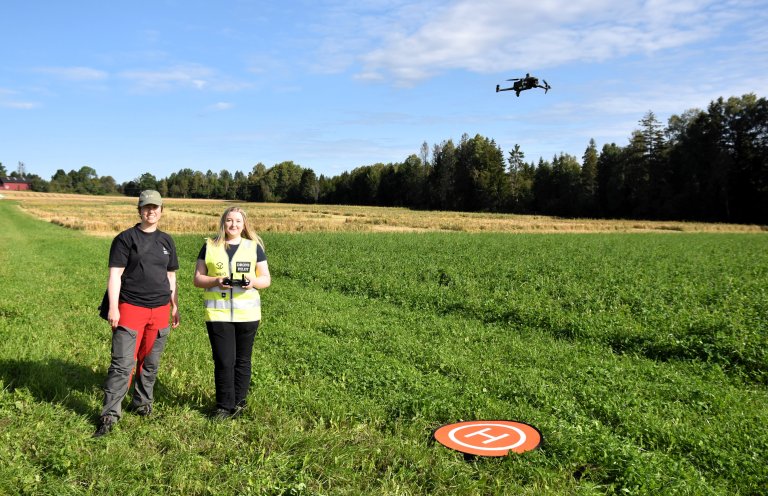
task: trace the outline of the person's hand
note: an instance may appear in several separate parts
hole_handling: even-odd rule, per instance
[[[172,309],[172,328],[175,328],[174,329],[178,327],[180,323],[180,313],[178,309],[178,307],[176,307]]]
[[[108,313],[108,319],[107,319],[113,331],[116,329],[119,323],[120,317],[120,313],[118,309],[112,310],[110,309]]]
[[[218,278],[217,277],[218,286],[222,289],[230,289],[233,287],[230,285],[228,285],[224,282],[226,278],[222,277]]]

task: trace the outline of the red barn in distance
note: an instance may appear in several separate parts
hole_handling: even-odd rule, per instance
[[[30,183],[26,180],[22,178],[12,177],[0,177],[0,190],[26,191],[30,190]]]

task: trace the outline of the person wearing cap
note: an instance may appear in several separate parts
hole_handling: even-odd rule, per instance
[[[239,416],[245,407],[251,379],[252,349],[261,318],[261,303],[259,290],[270,286],[271,278],[262,240],[249,225],[245,211],[239,207],[228,207],[220,218],[218,234],[214,237],[206,240],[198,256],[194,278],[194,286],[205,289],[204,302],[206,314],[206,326],[211,346],[213,359],[216,408],[214,418],[221,420]]]
[[[104,399],[97,429],[93,436],[98,437],[108,434],[122,415],[122,402],[127,394],[133,378],[134,385],[131,408],[137,415],[146,416],[151,415],[154,398],[153,392],[161,355],[172,327],[177,328],[180,322],[175,271],[179,266],[175,244],[171,237],[157,228],[163,212],[163,201],[158,191],[146,190],[139,195],[138,208],[141,222],[117,235],[112,241],[109,257],[109,275],[107,289],[108,308],[107,319],[112,329],[111,361],[104,387]]]

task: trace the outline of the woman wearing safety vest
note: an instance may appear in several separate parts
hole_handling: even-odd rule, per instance
[[[270,286],[271,278],[262,240],[249,226],[245,211],[238,207],[231,207],[225,210],[221,218],[218,233],[214,238],[207,239],[198,256],[194,279],[194,286],[205,289],[204,296],[207,329],[212,349],[216,395],[216,411],[213,418],[220,419],[233,418],[239,416],[245,406],[251,378],[251,357],[255,337],[261,318],[261,306],[259,290]]]

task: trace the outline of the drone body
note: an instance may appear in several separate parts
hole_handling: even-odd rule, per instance
[[[527,73],[525,77],[509,79],[506,81],[513,81],[513,86],[506,88],[501,88],[500,85],[496,85],[496,92],[505,91],[514,91],[519,98],[519,96],[521,91],[523,91],[535,88],[541,88],[545,90],[545,95],[551,87],[546,80],[542,80],[544,85],[539,84],[539,79]]]

